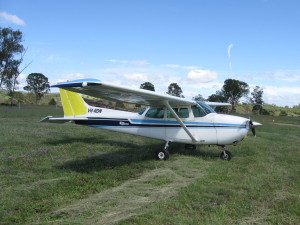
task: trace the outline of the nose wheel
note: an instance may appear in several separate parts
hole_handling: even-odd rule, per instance
[[[224,160],[229,161],[232,157],[231,153],[225,148],[225,146],[220,147],[222,148],[222,153],[220,154],[220,158]]]
[[[165,146],[164,149],[160,150],[159,149],[156,153],[156,156],[157,160],[166,160],[168,159],[170,154],[168,150],[169,146],[169,141],[167,141]]]

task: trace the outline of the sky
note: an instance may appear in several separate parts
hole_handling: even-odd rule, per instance
[[[263,98],[266,103],[289,107],[300,104],[300,1],[296,0],[179,0],[79,0],[63,0],[40,1],[28,0],[0,0],[0,26],[22,31],[23,35],[23,44],[27,49],[23,65],[30,64],[19,77],[19,89],[26,85],[26,77],[31,73],[41,73],[48,77],[51,85],[68,80],[86,78],[96,78],[103,81],[135,88],[139,88],[141,83],[148,81],[155,85],[156,92],[165,93],[170,83],[179,83],[185,97],[190,99],[199,94],[206,98],[221,89],[226,79],[236,79],[248,83],[251,92],[256,85],[262,87],[264,91]],[[58,92],[57,88],[51,92]]]

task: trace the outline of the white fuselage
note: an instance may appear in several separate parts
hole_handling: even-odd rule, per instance
[[[247,134],[249,127],[249,119],[235,116],[213,113],[209,113],[206,115],[196,117],[191,107],[186,107],[186,113],[181,120],[193,136],[196,141],[193,141],[186,131],[182,128],[177,120],[168,114],[168,110],[166,108],[162,109],[162,114],[157,117],[149,114],[152,108],[147,108],[143,113],[134,113],[116,110],[101,108],[90,107],[88,116],[88,120],[80,120],[80,116],[76,116],[75,123],[85,125],[136,135],[159,139],[167,141],[191,144],[223,145],[234,144],[242,140]]]

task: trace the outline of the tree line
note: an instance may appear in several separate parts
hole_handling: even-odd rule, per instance
[[[231,104],[231,111],[236,113],[236,106],[239,102],[242,97],[246,97],[247,98],[250,91],[249,85],[245,82],[234,79],[228,79],[224,81],[222,89],[211,95],[206,99],[200,94],[192,98],[196,101],[222,102],[227,102]],[[265,113],[263,107],[264,102],[262,98],[263,94],[263,90],[260,86],[256,86],[251,94],[250,100],[249,100],[253,107],[252,111],[256,113],[263,114]],[[168,86],[168,90],[166,93],[170,95],[184,98],[184,96],[181,87],[176,83],[172,83]],[[150,82],[145,82],[140,85],[140,89],[145,89],[155,91],[154,85]],[[217,110],[223,112],[227,111],[229,109],[226,107],[217,107]]]

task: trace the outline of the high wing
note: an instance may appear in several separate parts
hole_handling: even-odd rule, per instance
[[[205,102],[206,104],[214,107],[219,106],[231,106],[231,104],[230,103],[216,102]]]
[[[177,97],[164,94],[160,94],[155,92],[142,89],[135,89],[108,83],[95,79],[79,79],[81,80],[76,80],[65,82],[60,83],[56,85],[52,85],[51,87],[56,87],[90,96],[109,100],[125,102],[158,107],[161,106],[165,106],[167,101],[171,107],[186,105],[192,105],[196,104],[195,101],[189,100],[182,98]]]

